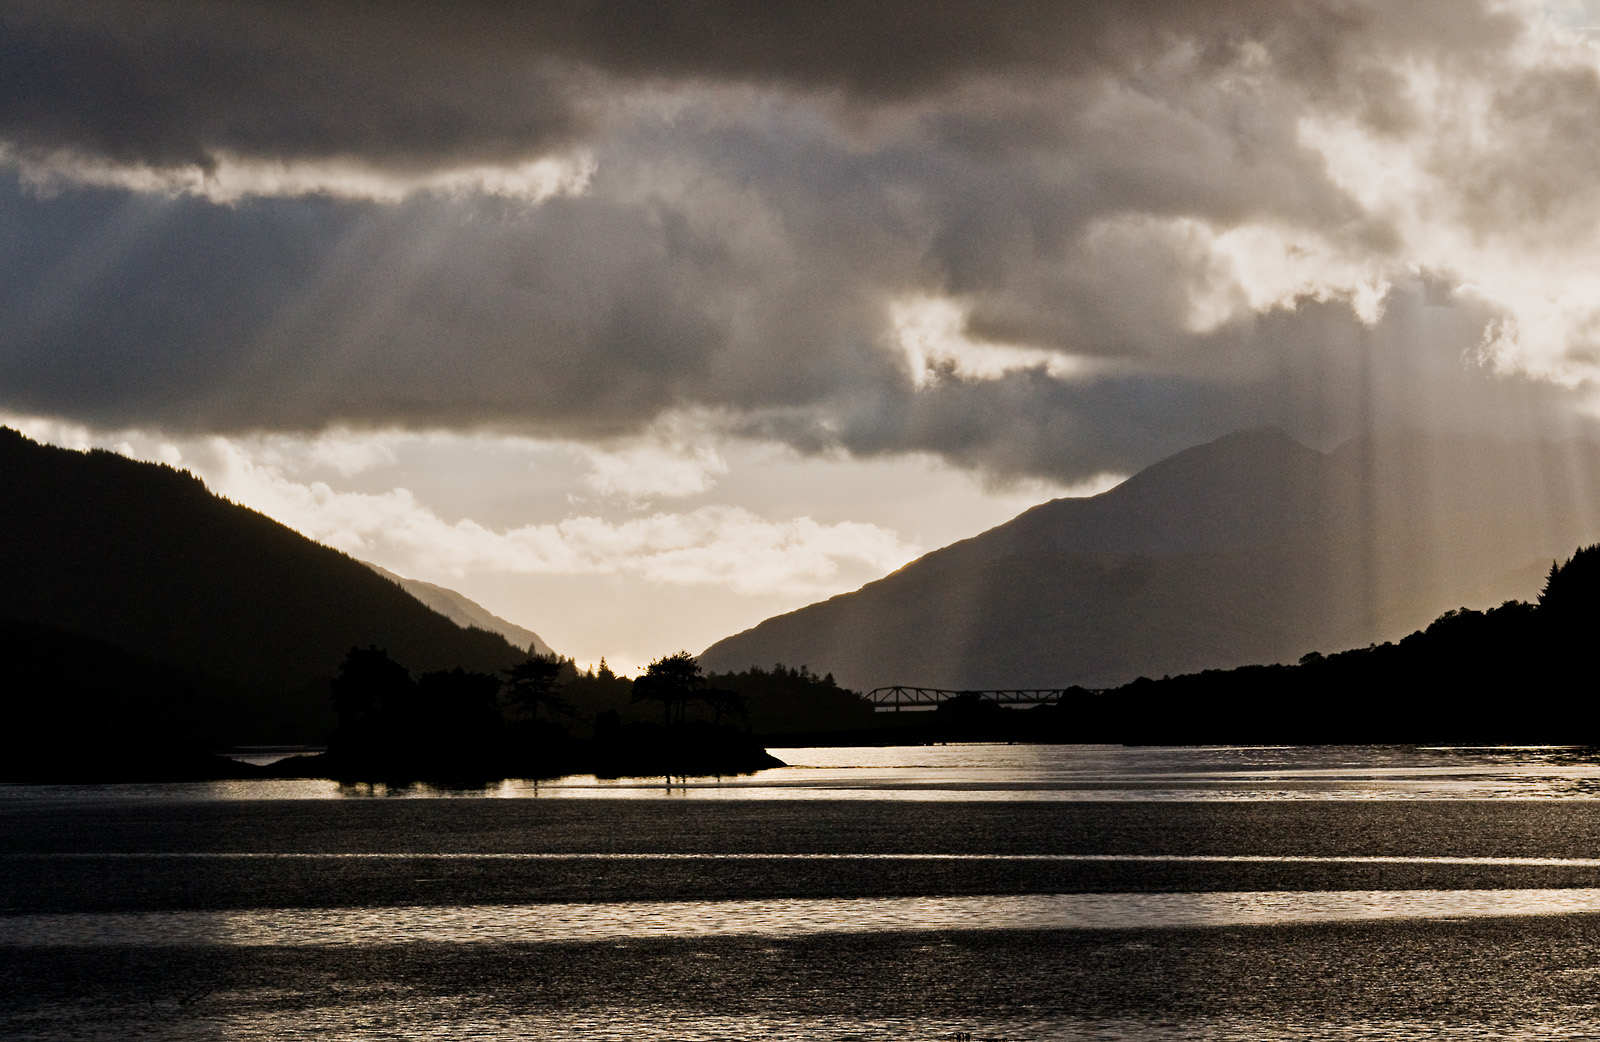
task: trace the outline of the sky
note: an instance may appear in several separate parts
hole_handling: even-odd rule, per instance
[[[0,2],[0,421],[55,444],[106,447],[193,470],[214,490],[355,556],[461,591],[573,656],[628,671],[858,585],[1053,496],[1092,494],[1167,454],[1238,429],[1273,425],[1320,449],[1364,433],[1594,435],[1600,358],[1600,3],[1466,0],[1041,0],[404,2]]]

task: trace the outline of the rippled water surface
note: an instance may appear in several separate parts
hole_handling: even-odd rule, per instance
[[[1008,896],[564,903],[520,906],[492,905],[43,914],[0,917],[0,944],[20,947],[363,946],[371,945],[576,943],[661,938],[757,937],[792,938],[817,934],[997,930],[1115,930],[1572,914],[1600,912],[1600,889],[1541,889],[1537,890],[1450,890],[1012,895]]]
[[[1319,799],[1418,799],[1532,797],[1594,797],[1600,794],[1600,762],[1589,750],[1565,748],[1498,749],[1333,747],[1329,748],[1252,747],[1132,748],[1118,746],[948,745],[916,747],[776,749],[789,766],[745,778],[690,782],[674,787],[580,777],[540,785],[539,794],[579,797],[651,794],[720,798],[899,798],[1068,800]],[[529,795],[531,785],[513,782],[496,790],[498,795]]]
[[[480,796],[501,798],[991,800],[1151,800],[1594,798],[1600,795],[1600,760],[1591,749],[1567,747],[1487,748],[1339,747],[1148,747],[956,744],[885,748],[776,748],[772,751],[789,766],[743,776],[696,779],[602,779],[581,775],[552,781],[515,780],[469,791],[428,786],[347,785],[311,780],[74,787],[0,785],[0,798],[84,797],[234,799],[304,799],[381,797]]]
[[[350,787],[314,782],[0,788],[0,1034],[8,1039],[546,1038],[561,1039],[1042,1039],[1600,1038],[1600,769],[1588,749],[1147,749],[943,745],[937,748],[776,750],[791,766],[736,779],[516,782],[485,789]]]

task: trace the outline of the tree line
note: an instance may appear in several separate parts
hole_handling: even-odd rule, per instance
[[[1156,744],[1600,744],[1600,707],[1591,641],[1600,626],[1600,545],[1579,548],[1566,562],[1553,562],[1535,602],[1511,600],[1486,610],[1455,608],[1400,640],[1332,653],[1308,652],[1294,664],[1252,665],[1157,679],[1142,677],[1111,690],[1079,690],[1057,705],[1013,714],[1008,731],[1026,730],[1044,741]]]
[[[738,687],[754,690],[761,720],[776,716],[769,708],[776,701],[791,711],[810,702],[836,712],[839,695],[855,704],[856,713],[872,711],[857,694],[840,690],[831,678],[781,666],[710,677],[687,650],[657,658],[635,680],[616,675],[605,662],[580,673],[571,659],[535,653],[493,675],[459,669],[412,674],[380,647],[351,647],[330,686],[338,722],[329,743],[329,755],[347,774],[431,777],[521,774],[536,776],[578,772],[660,773],[668,768],[737,766],[757,760],[750,752],[759,747],[751,730],[752,702]]]

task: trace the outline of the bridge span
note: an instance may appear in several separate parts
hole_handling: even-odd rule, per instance
[[[934,707],[959,696],[974,696],[1003,705],[1031,706],[1057,703],[1070,693],[1087,694],[1082,688],[1040,689],[970,689],[964,690],[942,689],[897,685],[873,689],[864,696],[880,711],[895,711],[909,707]]]

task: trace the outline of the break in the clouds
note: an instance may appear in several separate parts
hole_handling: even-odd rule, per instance
[[[193,471],[217,494],[250,506],[329,546],[418,575],[459,579],[470,572],[496,571],[514,575],[625,576],[672,587],[715,587],[741,596],[776,595],[801,603],[836,590],[841,581],[862,581],[904,564],[923,551],[884,526],[854,521],[818,521],[808,516],[771,520],[742,507],[703,502],[674,510],[675,500],[708,490],[728,467],[714,452],[693,441],[692,423],[680,423],[673,443],[623,446],[614,452],[513,439],[421,438],[391,431],[364,435],[338,430],[313,439],[275,437],[155,439],[131,431],[106,439],[84,429],[21,416],[4,419],[39,440],[80,448],[102,447]],[[580,486],[599,494],[565,517],[525,524],[487,524],[466,515],[446,516],[411,489],[391,484],[395,477],[413,471],[399,459],[429,448],[469,459],[497,451],[529,468],[549,469],[552,455],[581,459],[580,473],[545,475],[553,490]],[[365,471],[382,471],[377,488],[351,488],[351,479]],[[415,473],[430,485],[428,498],[437,497],[439,479]],[[342,479],[340,489],[319,477],[331,473]]]
[[[38,439],[76,448],[99,447],[192,470],[216,493],[256,508],[333,547],[398,572],[459,589],[503,616],[528,622],[564,653],[591,664],[602,657],[631,670],[669,650],[701,647],[765,617],[868,582],[931,547],[1003,520],[1043,494],[1037,489],[1015,489],[1010,497],[978,493],[970,478],[928,460],[835,465],[748,442],[727,447],[729,459],[707,446],[692,417],[677,417],[649,441],[602,447],[494,435],[335,430],[311,437],[284,435],[166,437],[139,431],[96,431],[50,419],[0,415],[0,420]]]
[[[370,428],[490,430],[609,446],[590,487],[665,496],[707,488],[720,472],[717,451],[659,456],[673,415],[705,416],[723,435],[859,457],[928,453],[992,478],[1073,481],[1133,467],[1227,430],[1272,423],[1321,445],[1371,427],[1542,427],[1588,423],[1600,353],[1600,279],[1589,260],[1600,223],[1600,55],[1579,6],[1481,0],[803,3],[321,3],[0,3],[0,409],[91,424],[194,434]]]

